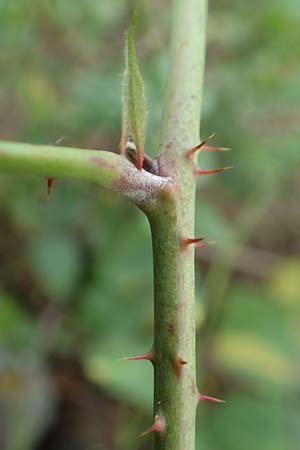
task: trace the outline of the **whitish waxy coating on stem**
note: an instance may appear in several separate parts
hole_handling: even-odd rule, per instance
[[[165,187],[171,183],[171,177],[162,177],[154,175],[144,170],[139,171],[133,166],[132,169],[127,171],[123,171],[121,174],[120,180],[117,185],[117,191],[125,193],[128,197],[138,205],[142,205],[147,204],[149,207],[149,202],[155,200],[155,196]]]
[[[130,198],[135,203],[139,206],[145,205],[150,206],[160,191],[172,182],[170,177],[161,177],[153,174],[143,169],[139,170],[125,158],[121,156],[118,156],[121,160],[122,167],[118,178],[112,187],[115,191],[123,194]],[[92,158],[91,162],[101,167],[103,164],[102,158],[96,156]]]

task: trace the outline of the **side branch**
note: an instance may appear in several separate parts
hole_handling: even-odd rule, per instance
[[[28,175],[35,175],[49,178],[76,179],[96,183],[104,187],[123,194],[127,196],[140,206],[142,206],[154,198],[157,193],[170,181],[166,178],[156,176],[144,170],[140,171],[135,168],[132,163],[122,156],[107,151],[79,149],[75,148],[27,144],[12,142],[0,141],[0,173],[6,173]]]

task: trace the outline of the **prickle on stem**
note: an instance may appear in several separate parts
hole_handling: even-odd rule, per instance
[[[225,166],[225,167],[214,169],[208,170],[210,169],[204,169],[196,168],[194,169],[194,173],[196,176],[200,176],[205,175],[214,174],[226,171],[227,170],[231,169],[235,166]]]
[[[142,433],[141,432],[140,437],[142,437],[154,432],[161,434],[165,432],[165,421],[164,417],[160,415],[156,415],[155,418],[154,423],[146,430]]]
[[[206,146],[204,145],[201,149],[201,151],[211,152],[224,151],[230,151],[231,149],[227,147],[216,147]]]
[[[141,360],[148,360],[153,363],[154,363],[154,351],[152,348],[151,350],[145,353],[133,356],[132,356],[121,358],[122,361],[126,361]]]
[[[197,398],[198,402],[202,401],[206,401],[216,403],[227,403],[225,402],[227,401],[223,400],[213,397],[209,396],[198,393],[197,396]]]
[[[180,240],[180,245],[181,251],[185,251],[189,245],[194,244],[198,245],[199,242],[205,239],[203,238],[190,238],[183,236],[182,236]]]
[[[190,160],[197,151],[204,147],[205,147],[206,143],[214,137],[216,133],[212,133],[212,134],[198,144],[198,145],[188,149],[184,152],[186,158]]]

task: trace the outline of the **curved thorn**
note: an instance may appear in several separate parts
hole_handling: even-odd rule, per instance
[[[157,415],[156,414],[154,423],[146,430],[142,433],[141,432],[140,437],[142,437],[149,434],[153,432],[156,432],[160,434],[165,432],[165,421],[164,417],[160,415]]]
[[[227,401],[223,400],[213,397],[209,396],[198,393],[198,402],[202,401],[206,401],[216,403],[227,403],[225,402]]]
[[[194,174],[197,176],[207,175],[210,174],[214,174],[222,172],[233,168],[235,166],[226,166],[224,167],[210,170],[197,168],[194,170]]]
[[[190,238],[182,236],[180,240],[180,245],[181,251],[185,251],[187,249],[188,245],[195,244],[196,244],[203,240],[205,238]]]
[[[207,137],[207,138],[202,141],[196,146],[186,150],[184,154],[187,159],[191,159],[195,152],[196,152],[205,146],[206,143],[213,138],[216,134],[217,133],[212,133],[212,134]]]

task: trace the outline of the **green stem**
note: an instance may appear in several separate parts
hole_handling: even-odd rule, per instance
[[[100,151],[29,145],[16,143],[0,142],[0,172],[37,175],[49,178],[71,178],[93,182],[126,195],[146,212],[151,226],[154,258],[155,332],[152,360],[155,368],[155,387],[154,410],[156,418],[156,429],[155,450],[195,450],[195,417],[197,401],[197,392],[195,370],[194,265],[194,251],[191,245],[182,249],[181,242],[182,237],[194,238],[195,179],[192,162],[183,156],[186,148],[198,143],[202,86],[204,67],[206,0],[174,0],[174,17],[172,35],[172,54],[169,83],[163,122],[162,142],[158,160],[161,176],[157,176],[143,170],[138,170],[122,156]]]
[[[194,450],[195,422],[195,414],[197,402],[197,391],[195,375],[195,329],[194,306],[194,252],[192,248],[181,250],[180,237],[186,234],[193,237],[193,221],[189,220],[192,216],[193,204],[186,205],[185,217],[176,198],[177,191],[168,198],[164,198],[162,204],[150,219],[153,243],[154,267],[155,302],[154,312],[155,320],[154,354],[155,382],[154,415],[163,416],[166,426],[164,433],[158,434],[156,438],[155,450],[164,450],[168,449],[179,450],[183,449]]]
[[[185,158],[184,151],[189,147],[199,142],[199,130],[204,62],[206,7],[206,0],[174,0],[174,20],[172,34],[172,56],[163,125],[162,142],[159,160],[162,173],[172,177],[172,184],[163,192],[155,206],[148,213],[152,234],[154,262],[155,321],[154,354],[154,380],[155,386],[154,415],[162,418],[165,429],[156,433],[154,450],[195,450],[195,417],[198,395],[196,384],[195,363],[194,267],[194,249],[190,246],[183,250],[180,244],[182,237],[194,238],[195,178],[193,172],[193,163]]]
[[[6,173],[28,175],[36,175],[48,178],[61,178],[74,179],[98,183],[104,187],[121,193],[129,197],[139,206],[143,207],[143,205],[153,199],[163,186],[168,183],[168,179],[156,176],[145,171],[139,171],[125,158],[119,155],[105,151],[28,144],[4,141],[0,141],[0,172]]]
[[[163,149],[164,153],[169,152],[172,158],[174,153],[182,152],[188,146],[192,146],[198,143],[199,136],[200,116],[205,59],[206,29],[206,20],[207,0],[174,0],[174,5],[172,35],[172,52],[167,93],[165,101],[162,138],[163,136]]]

